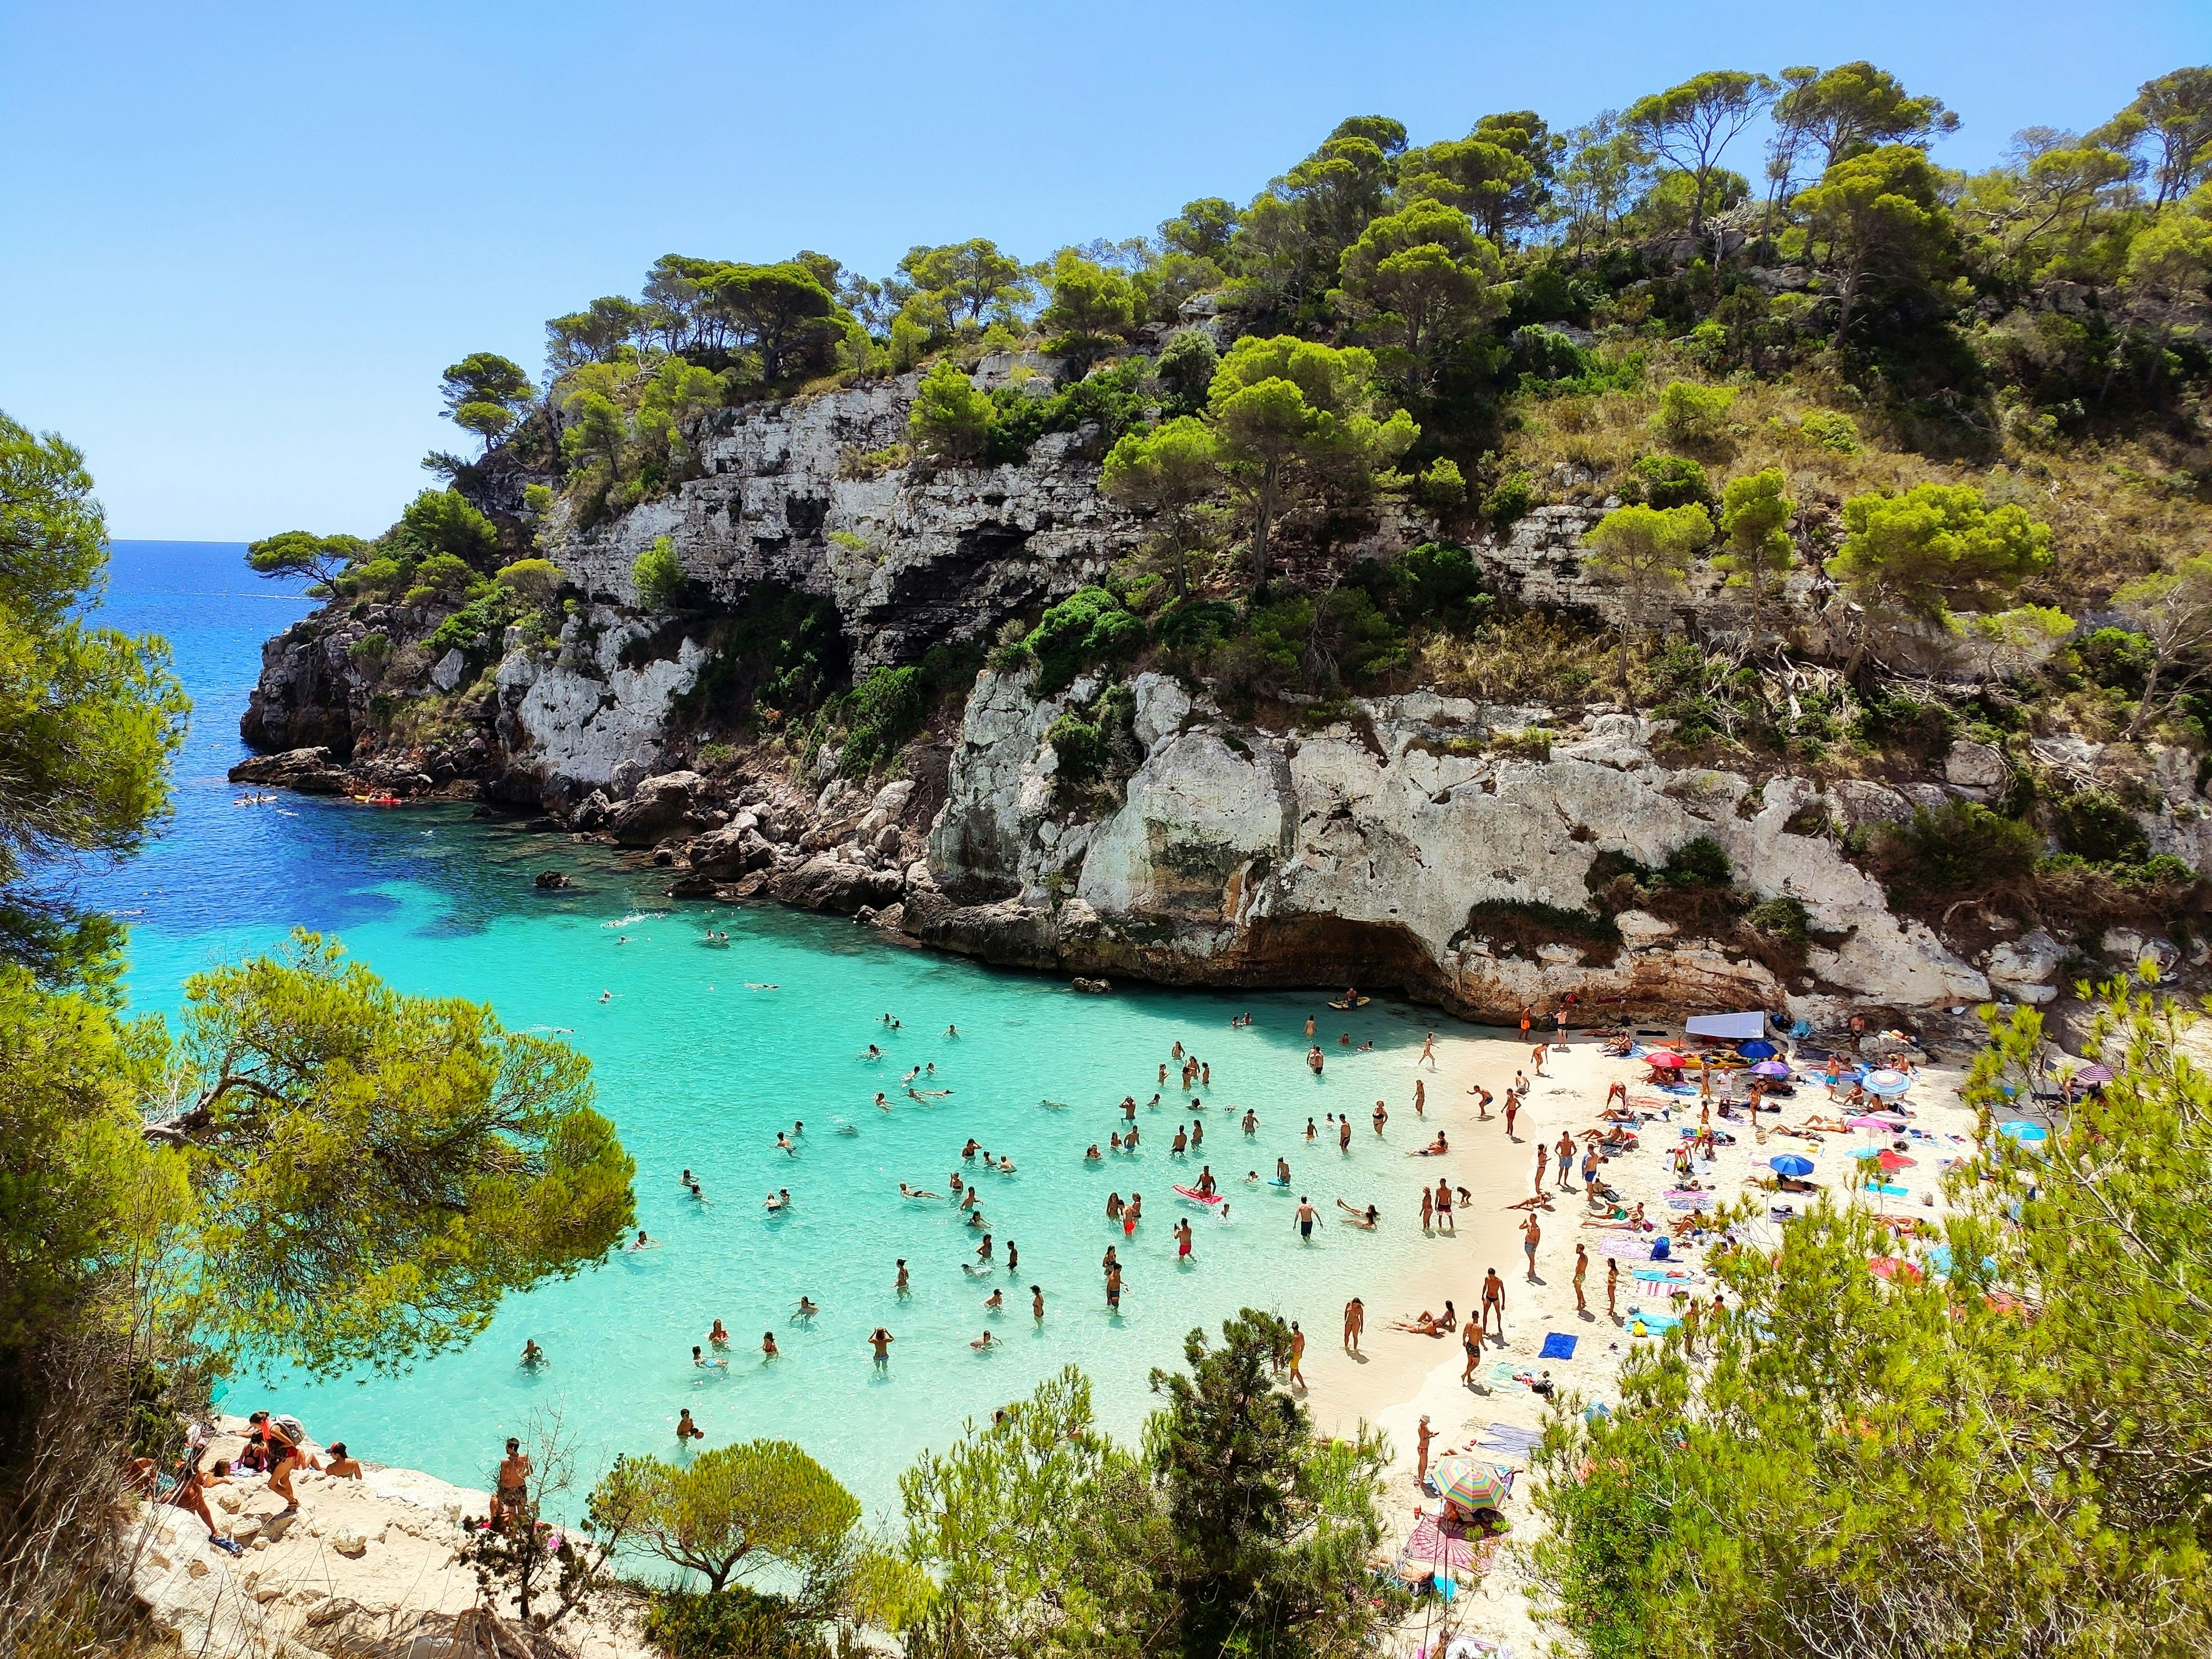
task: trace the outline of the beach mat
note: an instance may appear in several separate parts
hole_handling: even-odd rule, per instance
[[[1576,1335],[1554,1332],[1547,1333],[1539,1358],[1566,1360],[1573,1358],[1578,1339]]]
[[[1631,1235],[1613,1234],[1602,1237],[1596,1246],[1596,1254],[1600,1256],[1632,1261],[1649,1261],[1651,1247],[1649,1240]]]
[[[1541,1432],[1504,1422],[1492,1422],[1482,1433],[1480,1443],[1484,1449],[1516,1455],[1526,1455],[1540,1444],[1543,1437]]]

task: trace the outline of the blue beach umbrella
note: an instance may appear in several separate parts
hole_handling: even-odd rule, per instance
[[[2048,1129],[2043,1126],[2027,1120],[2011,1120],[1999,1125],[1999,1133],[2024,1145],[2043,1141],[2048,1138]]]
[[[1772,1057],[1778,1052],[1774,1045],[1762,1040],[1753,1040],[1739,1044],[1738,1052],[1744,1057],[1753,1060],[1762,1060]]]
[[[1811,1160],[1796,1154],[1780,1154],[1769,1158],[1770,1166],[1780,1175],[1791,1177],[1802,1177],[1812,1174],[1814,1165]]]

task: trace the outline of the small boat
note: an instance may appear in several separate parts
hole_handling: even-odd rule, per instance
[[[399,806],[407,804],[404,798],[391,794],[356,795],[349,798],[353,804],[373,806],[386,807]]]
[[[1178,1195],[1195,1203],[1209,1206],[1222,1203],[1224,1198],[1219,1194],[1207,1194],[1191,1186],[1176,1185],[1172,1188]]]
[[[1362,994],[1348,1000],[1333,1000],[1328,1002],[1328,1006],[1334,1010],[1348,1011],[1367,1006],[1371,1000],[1369,996]]]

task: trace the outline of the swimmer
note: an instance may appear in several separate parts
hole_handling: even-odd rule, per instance
[[[896,1261],[896,1271],[895,1286],[895,1293],[902,1298],[910,1293],[909,1275],[906,1260],[902,1257]]]
[[[1339,1208],[1346,1212],[1346,1224],[1370,1230],[1375,1227],[1379,1218],[1379,1213],[1375,1205],[1367,1206],[1364,1212],[1346,1203],[1340,1198],[1336,1201]]]
[[[1032,1297],[1032,1309],[1034,1320],[1041,1325],[1045,1315],[1044,1297],[1040,1285],[1033,1285],[1030,1287]]]
[[[781,1211],[789,1200],[772,1192],[763,1200],[763,1207],[772,1212]]]
[[[867,1046],[865,1057],[871,1061],[879,1060],[882,1057],[882,1051],[876,1044],[872,1043]]]
[[[959,1035],[957,1025],[949,1024],[945,1035],[946,1038],[957,1038]]]
[[[676,1432],[679,1443],[691,1439],[704,1439],[704,1433],[693,1420],[690,1411],[688,1407],[681,1409]]]
[[[535,1369],[544,1363],[545,1356],[543,1348],[532,1339],[527,1339],[520,1357],[520,1364],[526,1369]]]
[[[979,1352],[986,1352],[994,1346],[998,1340],[990,1331],[987,1329],[969,1344],[970,1347]]]
[[[879,1367],[887,1365],[889,1346],[896,1339],[885,1328],[879,1325],[873,1331],[868,1340],[873,1347],[874,1363]]]
[[[914,1188],[902,1181],[899,1183],[902,1197],[920,1200],[940,1200],[944,1195],[931,1190]]]
[[[714,1322],[707,1340],[716,1348],[726,1347],[730,1339],[723,1322],[718,1316]]]
[[[1085,1158],[1085,1162],[1094,1163],[1102,1161],[1102,1154],[1097,1143],[1091,1143],[1087,1149]],[[1115,1139],[1118,1146],[1118,1135]]]
[[[776,1135],[776,1148],[789,1156],[795,1156],[795,1149],[786,1133],[779,1131]]]
[[[611,990],[605,990],[599,1000],[601,1004],[605,1004],[611,1000],[613,994]]]
[[[1310,1115],[1304,1136],[1307,1141],[1311,1142],[1317,1139],[1318,1132],[1313,1119]]]
[[[1245,1135],[1249,1137],[1255,1134],[1259,1121],[1255,1110],[1248,1108],[1241,1121],[1241,1126]]]
[[[727,1360],[720,1358],[710,1361],[702,1357],[702,1348],[695,1344],[691,1350],[692,1359],[695,1368],[726,1368]]]
[[[1311,1072],[1318,1077],[1323,1073],[1325,1061],[1322,1049],[1317,1046],[1314,1046],[1310,1048],[1307,1057],[1307,1063]]]
[[[628,1247],[630,1251],[636,1252],[659,1247],[659,1242],[650,1238],[648,1235],[643,1229],[639,1229],[635,1243]]]
[[[802,1320],[811,1320],[819,1313],[819,1308],[807,1296],[802,1295],[794,1311],[794,1316]]]
[[[1255,1184],[1261,1180],[1255,1170],[1249,1170],[1245,1180],[1248,1184]]]
[[[692,1198],[696,1199],[702,1198],[703,1194],[700,1185],[690,1170],[687,1168],[683,1170],[679,1178],[680,1184],[685,1188]]]
[[[887,1113],[893,1109],[884,1091],[877,1091],[874,1096],[873,1103],[882,1110]]]
[[[1286,1186],[1290,1184],[1291,1179],[1290,1168],[1285,1158],[1279,1157],[1276,1170],[1276,1179],[1279,1183]]]
[[[1372,1115],[1373,1130],[1378,1138],[1383,1134],[1389,1116],[1385,1103],[1379,1099],[1376,1103]]]
[[[994,1314],[1002,1310],[1004,1304],[1003,1290],[995,1288],[987,1297],[983,1304],[988,1311]]]
[[[762,1349],[764,1360],[772,1360],[780,1357],[780,1351],[777,1346],[773,1330],[763,1333]]]

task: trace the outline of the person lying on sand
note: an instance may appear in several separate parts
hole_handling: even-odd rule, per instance
[[[1451,1328],[1440,1321],[1427,1310],[1424,1310],[1410,1320],[1402,1318],[1392,1322],[1392,1328],[1425,1336],[1439,1338],[1446,1334]]]

